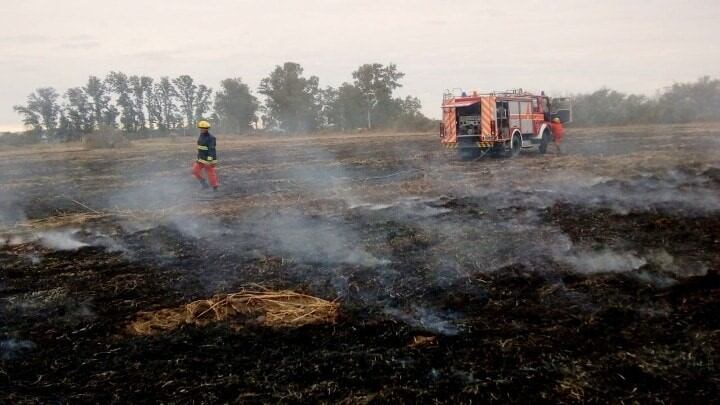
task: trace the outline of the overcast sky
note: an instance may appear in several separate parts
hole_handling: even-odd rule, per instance
[[[649,94],[676,81],[692,81],[703,75],[720,77],[720,0],[618,0],[592,1],[552,0],[474,1],[458,0],[223,0],[201,1],[177,0],[0,0],[0,82],[0,129],[19,129],[20,118],[11,107],[22,102],[36,87],[53,86],[63,93],[68,87],[83,85],[91,73],[102,77],[111,70],[154,76],[189,74],[202,83],[215,87],[226,77],[241,77],[254,89],[274,66],[288,60],[302,64],[307,75],[319,75],[322,87],[351,80],[351,71],[364,62],[396,63],[406,75],[400,95],[413,94],[421,99],[425,114],[437,118],[443,90],[454,88],[493,90],[519,87],[556,93],[586,92],[605,86],[623,91]]]

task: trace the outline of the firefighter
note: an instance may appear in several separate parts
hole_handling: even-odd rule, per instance
[[[197,125],[201,132],[197,142],[197,158],[193,165],[192,170],[193,175],[200,181],[203,189],[207,189],[211,186],[213,191],[217,191],[219,186],[215,168],[217,163],[216,138],[209,133],[210,125],[209,121],[200,120]],[[203,177],[202,172],[204,168],[207,174],[207,180]]]
[[[560,144],[564,135],[564,127],[561,121],[558,117],[552,119],[551,127],[553,138],[553,142],[557,150],[557,154],[561,156],[562,152],[560,146]]]

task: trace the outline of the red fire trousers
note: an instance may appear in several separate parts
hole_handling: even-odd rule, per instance
[[[214,165],[208,165],[198,162],[194,162],[192,168],[192,172],[195,177],[199,180],[203,180],[202,170],[204,169],[206,171],[209,184],[213,187],[218,187],[218,181],[217,176]]]
[[[551,122],[551,128],[553,136],[553,141],[558,144],[560,144],[564,135],[565,129],[564,131],[564,127],[562,123],[557,123],[553,122],[552,124]]]

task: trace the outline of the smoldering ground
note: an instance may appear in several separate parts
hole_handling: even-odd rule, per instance
[[[348,395],[348,383],[356,393],[392,384],[421,394],[430,387],[454,396],[468,388],[502,397],[543,391],[549,398],[571,399],[567,386],[592,392],[650,396],[667,389],[646,376],[674,382],[676,392],[703,394],[682,388],[685,376],[710,382],[707,367],[671,359],[716,359],[708,346],[714,321],[703,305],[714,302],[714,271],[717,267],[717,165],[710,160],[684,161],[674,155],[584,159],[583,154],[559,157],[523,153],[519,158],[464,162],[437,151],[437,138],[401,137],[319,139],[297,143],[221,144],[220,193],[210,199],[188,172],[193,148],[181,144],[152,151],[153,163],[142,164],[149,151],[108,153],[106,166],[97,154],[83,172],[79,163],[63,163],[67,173],[86,173],[82,180],[58,177],[65,190],[44,191],[38,182],[18,189],[27,194],[16,203],[28,218],[21,227],[4,228],[0,250],[1,340],[31,341],[34,347],[18,348],[0,366],[15,376],[1,381],[31,395],[37,371],[45,375],[39,384],[69,395],[105,386],[121,399],[133,392],[176,393],[186,389],[188,399],[207,398],[193,388],[202,380],[203,392],[225,399],[246,388],[269,402],[292,386],[308,398],[322,396],[337,402]],[[175,307],[256,283],[275,289],[292,289],[339,302],[343,312],[336,325],[277,330],[186,327],[151,338],[128,337],[123,327],[140,312]],[[40,194],[68,196],[33,207]],[[628,352],[652,367],[639,371]],[[239,388],[227,374],[243,370]],[[591,149],[592,138],[568,146]],[[482,388],[472,381],[494,381]],[[586,382],[590,380],[603,381],[601,388]],[[653,357],[639,349],[654,349]]]
[[[0,225],[12,225],[25,220],[26,218],[24,211],[22,208],[21,197],[19,196],[10,189],[3,189],[0,195]]]
[[[73,200],[119,211],[163,212],[159,215],[122,219],[120,228],[70,228],[36,233],[33,239],[49,250],[76,250],[90,245],[125,254],[128,260],[168,266],[197,254],[197,261],[209,263],[188,268],[176,288],[204,294],[222,292],[249,278],[234,271],[244,264],[278,256],[285,263],[283,269],[292,281],[322,289],[322,293],[345,298],[352,297],[365,305],[387,309],[386,314],[402,314],[400,320],[433,310],[409,299],[401,309],[390,298],[408,282],[428,288],[450,285],[479,273],[494,272],[515,264],[532,265],[548,259],[580,273],[636,271],[649,263],[643,255],[626,248],[616,251],[576,245],[562,230],[544,222],[541,211],[562,202],[590,209],[609,209],[619,213],[656,209],[682,209],[698,214],[715,212],[720,206],[711,169],[688,171],[672,170],[620,179],[559,171],[528,184],[489,183],[486,187],[467,188],[478,175],[465,167],[444,167],[436,154],[429,161],[427,152],[396,147],[383,151],[383,161],[409,162],[400,167],[376,167],[370,170],[357,165],[367,159],[342,160],[343,151],[306,146],[298,160],[287,162],[287,154],[272,150],[262,155],[262,164],[275,168],[292,192],[309,201],[331,201],[325,212],[308,211],[306,206],[279,209],[258,207],[237,212],[233,217],[216,216],[204,201],[205,193],[181,165],[163,165],[155,162],[133,167],[132,171],[111,165],[103,170],[108,176],[125,179],[124,184],[95,199],[75,191]],[[363,195],[368,183],[399,180],[407,172],[427,183],[434,195],[382,196]],[[361,293],[350,294],[354,272],[364,271],[376,281]],[[494,159],[479,172],[497,180],[495,169],[515,163]],[[408,274],[410,265],[423,270]],[[141,173],[158,173],[149,177],[137,175]]]
[[[317,151],[315,163],[294,167],[290,176],[302,194],[312,199],[339,200],[338,209],[321,214],[306,214],[300,209],[271,210],[257,209],[249,211],[230,221],[175,217],[172,221],[180,232],[227,252],[239,262],[254,258],[279,257],[287,261],[284,270],[293,282],[308,285],[325,294],[356,300],[369,307],[383,308],[384,313],[410,323],[439,333],[458,330],[451,323],[462,315],[459,311],[447,312],[419,302],[419,296],[405,295],[402,305],[389,297],[402,294],[402,285],[408,283],[426,288],[445,287],[478,273],[498,271],[517,264],[536,266],[544,260],[551,260],[581,274],[623,272],[635,272],[646,279],[650,273],[642,268],[650,263],[659,263],[645,257],[655,253],[640,254],[631,250],[591,250],[586,246],[575,246],[570,237],[560,229],[544,223],[540,211],[561,201],[590,209],[608,209],[621,212],[677,207],[699,214],[717,210],[717,198],[707,186],[709,181],[703,173],[679,173],[675,171],[653,176],[644,175],[620,181],[594,177],[585,179],[561,174],[530,189],[509,190],[501,188],[439,197],[403,197],[370,203],[354,186],[353,179],[327,151]],[[225,273],[221,276],[200,276],[202,285],[228,288],[232,283],[232,277]],[[374,286],[364,285],[361,293],[351,293],[352,286],[359,287],[354,273],[364,271],[374,279]],[[662,264],[654,267],[666,273],[657,277],[663,284],[683,275]],[[420,272],[408,273],[408,266],[422,268]],[[647,197],[656,204],[643,204]]]

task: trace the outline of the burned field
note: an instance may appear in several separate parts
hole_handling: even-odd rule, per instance
[[[341,402],[600,401],[615,400],[708,402],[720,395],[720,127],[655,127],[568,131],[565,156],[524,153],[518,158],[465,162],[441,149],[434,135],[330,136],[261,139],[219,138],[221,193],[207,197],[189,176],[193,140],[136,142],[131,148],[112,151],[88,151],[75,147],[4,151],[0,163],[0,402],[143,402],[152,400],[210,402]],[[173,327],[134,328],[135,322],[160,315],[175,315]]]

